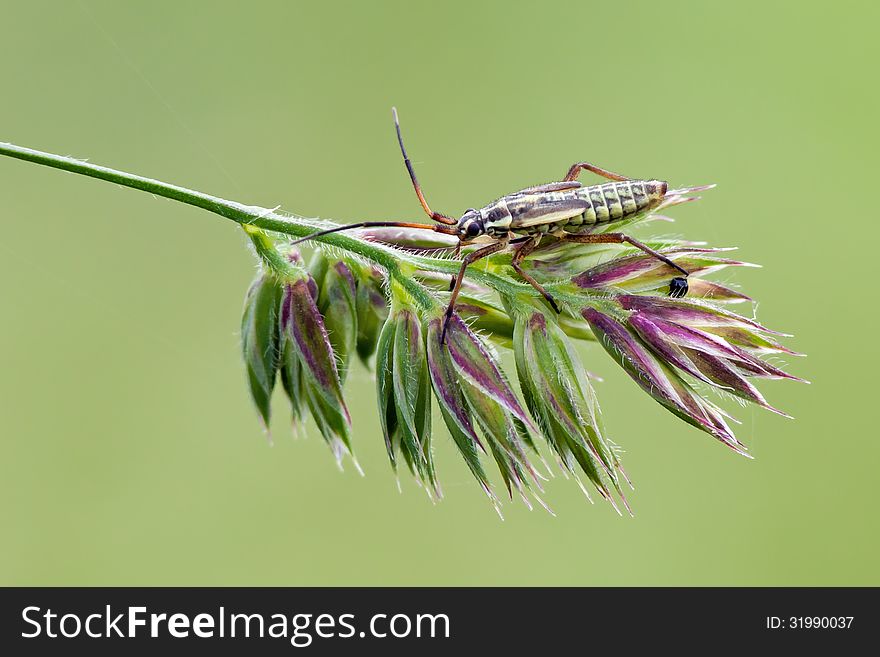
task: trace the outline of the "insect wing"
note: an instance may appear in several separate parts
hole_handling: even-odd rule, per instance
[[[551,224],[571,218],[583,213],[589,206],[589,202],[585,200],[563,192],[544,192],[512,195],[506,202],[512,218],[510,228],[514,229],[546,224]]]
[[[562,182],[553,182],[527,188],[517,193],[518,194],[538,193],[560,191],[579,188],[583,186],[579,181],[564,181]]]

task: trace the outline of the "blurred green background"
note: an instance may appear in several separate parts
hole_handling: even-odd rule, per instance
[[[794,422],[752,408],[739,410],[739,435],[758,458],[745,461],[647,399],[598,347],[582,349],[587,368],[606,377],[598,389],[610,435],[627,449],[624,462],[638,489],[631,496],[636,518],[620,518],[606,505],[590,506],[571,481],[552,480],[546,497],[559,517],[508,503],[501,523],[457,457],[445,431],[437,425],[438,461],[446,499],[434,507],[406,476],[399,494],[379,434],[370,372],[355,365],[348,384],[357,452],[367,477],[340,471],[313,427],[307,440],[290,440],[278,398],[274,447],[267,445],[247,396],[236,336],[241,300],[256,268],[240,229],[214,215],[142,193],[12,160],[0,159],[0,286],[0,584],[411,585],[880,585],[877,471],[880,453],[874,410],[878,361],[873,200],[877,183],[877,7],[868,3],[544,3],[82,2],[2,2],[0,140],[79,157],[246,202],[340,220],[421,217],[394,141],[389,109],[395,103],[431,204],[453,214],[524,186],[558,178],[581,158],[632,176],[664,178],[674,185],[718,182],[702,202],[675,210],[676,224],[659,230],[742,248],[738,255],[766,267],[732,274],[760,303],[758,318],[797,337],[787,343],[810,356],[789,363],[811,386],[771,381],[763,390]]]

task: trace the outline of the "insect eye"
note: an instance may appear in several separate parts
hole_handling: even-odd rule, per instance
[[[475,237],[479,235],[481,231],[480,225],[476,222],[472,222],[467,226],[466,231],[466,235],[469,237]]]

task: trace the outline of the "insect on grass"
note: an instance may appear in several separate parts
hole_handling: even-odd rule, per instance
[[[623,233],[608,231],[639,218],[658,208],[669,194],[666,181],[633,179],[606,170],[587,162],[579,162],[572,165],[562,180],[527,188],[502,197],[479,209],[470,208],[458,219],[432,210],[426,200],[404,145],[396,108],[392,108],[398,142],[416,194],[424,211],[438,225],[430,225],[402,222],[361,222],[324,230],[294,241],[295,245],[326,234],[363,227],[404,227],[430,230],[458,237],[457,255],[463,246],[478,244],[484,245],[463,256],[458,274],[452,279],[441,342],[445,341],[446,331],[468,266],[499,251],[513,248],[511,265],[520,277],[536,289],[557,313],[561,311],[551,294],[522,267],[522,261],[546,239],[587,244],[630,244],[682,274],[670,279],[668,293],[675,298],[685,297],[688,290],[688,271],[654,249]],[[604,184],[585,186],[576,179],[584,169],[612,181]],[[708,188],[695,187],[674,191],[676,195]],[[684,197],[677,202],[694,199]]]
[[[542,434],[564,472],[587,478],[605,500],[623,499],[619,453],[605,430],[594,391],[571,340],[595,340],[645,393],[673,414],[744,456],[748,452],[728,425],[729,414],[701,391],[704,386],[781,414],[759,391],[755,382],[766,379],[800,380],[770,360],[797,353],[775,341],[780,334],[726,308],[726,304],[752,301],[747,295],[703,277],[727,267],[748,265],[693,242],[648,241],[659,254],[619,232],[642,217],[651,218],[664,208],[696,199],[697,187],[670,190],[663,181],[627,179],[582,162],[571,167],[564,179],[505,196],[479,210],[469,209],[457,220],[430,210],[414,174],[395,120],[400,147],[417,196],[434,223],[364,222],[316,232],[313,220],[235,202],[79,160],[1,143],[0,154],[120,184],[200,207],[242,225],[262,265],[245,299],[241,333],[249,390],[262,420],[269,428],[272,395],[279,380],[291,405],[291,422],[298,428],[308,413],[338,460],[352,454],[352,424],[342,392],[352,353],[368,364],[374,355],[380,418],[389,458],[395,470],[404,463],[434,499],[442,496],[432,454],[432,405],[436,403],[455,446],[485,493],[497,504],[481,455],[494,459],[508,493],[539,498],[543,486],[533,436]],[[512,249],[511,264],[473,276],[475,285],[458,292],[469,264],[503,249]],[[643,250],[597,261],[595,250],[577,247],[577,243],[635,244]],[[512,349],[521,396],[512,387],[490,342]],[[471,246],[457,267],[444,258],[413,254],[439,244],[447,248]],[[318,237],[334,250],[317,250],[308,266],[289,241]],[[401,227],[386,246],[382,230],[349,238],[327,234],[361,226]],[[431,289],[436,278],[456,271],[446,312]],[[603,175],[609,181],[586,187],[574,180],[583,169]],[[548,295],[524,295],[526,281]],[[428,239],[427,229],[442,234],[445,240]],[[557,318],[550,309],[562,304],[566,313]],[[521,264],[531,254],[526,272]]]

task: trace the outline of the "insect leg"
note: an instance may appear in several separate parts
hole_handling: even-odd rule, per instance
[[[653,249],[633,238],[621,233],[607,233],[605,234],[570,234],[560,238],[566,241],[581,243],[627,243],[637,248],[683,274],[683,277],[671,278],[669,295],[677,298],[684,297],[688,290],[687,276],[689,272],[670,259]]]
[[[625,181],[631,179],[612,172],[586,162],[581,162],[573,165],[569,168],[568,172],[563,180],[566,181],[572,181],[576,180],[581,170],[588,170],[602,177],[615,181]]]
[[[521,237],[511,240],[508,238],[507,244],[510,245],[519,244],[531,240],[532,236],[527,236],[525,237]],[[462,247],[465,243],[460,240],[455,249],[454,256],[456,259],[460,256]],[[454,287],[456,281],[457,275],[452,275],[450,281],[449,288],[450,292]]]
[[[431,219],[440,223],[448,225],[456,225],[456,220],[443,214],[432,211],[427,202],[423,194],[412,165],[404,146],[397,111],[393,106],[392,111],[397,137],[404,160],[407,169],[417,196],[424,210]]]
[[[460,257],[463,243],[460,238],[457,244],[456,244],[453,256],[456,260]],[[448,286],[449,291],[452,291],[455,285],[457,279],[457,275],[452,275],[450,278],[449,288]]]
[[[441,334],[441,344],[445,344],[445,337],[448,325],[454,311],[454,305],[460,290],[467,267],[476,261],[492,254],[507,247],[507,241],[499,241],[467,254],[462,261],[460,269],[452,287],[450,299],[445,313],[445,317],[443,327]]]
[[[541,239],[540,235],[525,242],[515,250],[511,263],[512,268],[525,280],[537,290],[547,301],[556,313],[560,313],[560,310],[552,296],[534,278],[523,270],[520,263],[537,247]]]

